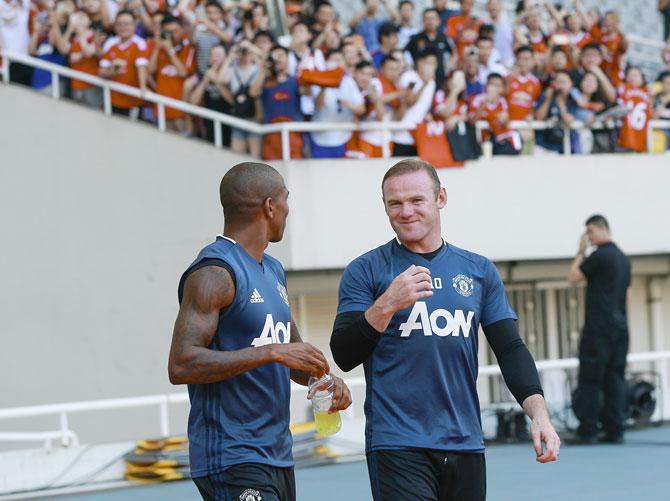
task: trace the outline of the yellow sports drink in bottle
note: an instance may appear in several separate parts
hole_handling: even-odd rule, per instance
[[[317,433],[323,436],[329,436],[338,432],[341,428],[341,418],[338,411],[331,413],[328,412],[332,404],[332,399],[334,388],[334,379],[328,374],[320,378],[311,377],[309,383],[309,391],[312,396],[312,403]]]

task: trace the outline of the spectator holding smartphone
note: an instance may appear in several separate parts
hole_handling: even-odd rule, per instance
[[[211,48],[221,43],[228,44],[232,42],[233,36],[226,30],[226,26],[224,20],[225,13],[223,8],[217,0],[207,0],[204,7],[204,13],[196,17],[193,12],[180,3],[180,12],[193,20],[195,26],[193,36],[195,42],[197,67],[198,74],[202,77],[209,67],[210,54]]]
[[[110,11],[108,0],[82,0],[81,6],[83,11],[87,14],[91,21],[91,27],[94,31],[107,32],[111,31],[113,28],[113,21],[114,17]],[[117,6],[113,2],[112,5]]]
[[[230,102],[232,102],[232,96],[223,97],[230,91],[223,83],[223,75],[227,74],[232,59],[230,53],[227,57],[225,46],[220,44],[213,46],[210,50],[208,65],[207,69],[190,94],[189,101],[196,106],[202,106],[210,110],[231,114]],[[213,143],[215,138],[214,124],[212,120],[203,120],[205,140]],[[222,145],[228,147],[231,143],[231,128],[223,124],[218,124],[221,129]]]
[[[57,11],[53,10],[48,12],[43,12],[44,15],[36,15],[33,19],[32,31],[29,43],[29,54],[44,61],[61,65],[65,65],[66,61],[65,57],[59,52],[57,46],[60,35]],[[51,72],[41,69],[34,69],[32,74],[31,85],[32,88],[50,95],[52,90],[52,76]]]
[[[553,82],[539,98],[535,114],[536,120],[547,120],[553,122],[553,127],[536,132],[536,145],[550,151],[563,153],[564,127],[570,127],[574,121],[578,107],[573,90],[573,84],[569,73],[565,70],[559,70],[556,74]],[[576,131],[570,130],[570,141],[572,152],[579,153],[578,136]]]
[[[232,63],[228,69],[222,77],[228,92],[223,94],[224,98],[229,102],[232,114],[237,117],[255,121],[257,117],[257,98],[251,95],[251,86],[259,74],[260,67],[257,61],[263,56],[255,52],[255,46],[246,40],[244,40],[232,48]],[[233,128],[231,138],[231,148],[237,153],[246,153],[259,158],[261,151],[261,136],[241,129]]]
[[[302,121],[303,117],[300,107],[300,94],[298,80],[288,74],[288,50],[284,47],[278,45],[272,48],[265,66],[261,66],[260,70],[250,89],[250,96],[261,98],[265,123],[273,123],[289,121]],[[267,160],[282,158],[281,140],[279,133],[268,134],[263,142],[262,157]],[[290,132],[290,158],[302,158],[303,139],[300,133]]]
[[[362,116],[366,109],[363,95],[355,80],[346,74],[338,87],[320,87],[315,102],[316,109],[312,121],[317,122],[332,122],[349,123],[353,122],[355,117]],[[341,158],[345,156],[347,144],[352,136],[352,131],[342,130],[328,130],[330,131],[314,132],[310,133],[311,158]],[[345,64],[344,57],[340,51],[330,51],[326,63],[326,69],[331,70],[339,67],[344,68]]]
[[[168,14],[161,20],[161,30],[157,38],[148,63],[148,72],[154,76],[156,93],[179,100],[184,98],[184,83],[187,77],[195,71],[195,50],[186,36],[180,19]],[[165,116],[168,128],[179,133],[186,133],[186,113],[180,110],[165,107]],[[153,113],[157,113],[156,105]]]
[[[147,74],[148,55],[146,42],[135,34],[136,19],[133,13],[123,9],[117,14],[114,26],[116,36],[108,39],[103,48],[103,54],[99,66],[99,75],[110,80],[139,88],[144,93],[147,89]],[[143,99],[112,91],[111,95],[112,109],[114,113],[135,119],[139,118],[139,108],[144,100]]]
[[[616,99],[617,91],[611,80],[602,68],[603,62],[603,58],[601,46],[597,42],[592,42],[585,45],[581,52],[578,67],[570,72],[574,85],[579,86],[580,80],[586,72],[591,72],[597,77],[604,96],[608,103],[613,103]]]
[[[410,70],[403,73],[399,80],[398,87],[404,91],[402,114],[398,114],[398,119],[409,124],[419,124],[425,120],[431,109],[436,89],[435,75],[437,68],[437,57],[435,51],[427,49],[418,54],[416,60],[416,71]],[[393,156],[417,156],[415,141],[410,131],[394,131],[393,136]]]
[[[402,70],[403,63],[392,56],[387,56],[382,60],[381,67],[378,77],[373,79],[368,90],[368,113],[364,116],[364,121],[389,121],[395,119],[404,113],[404,107],[403,100],[407,92],[399,87],[399,82]],[[362,154],[369,158],[378,158],[382,157],[384,143],[388,143],[386,139],[391,137],[387,131],[378,131],[368,130],[360,132],[359,149]],[[389,144],[390,150],[393,145]]]
[[[96,35],[91,28],[91,21],[86,13],[81,11],[72,15],[71,23],[74,27],[69,50],[69,65],[72,69],[93,75],[97,75],[99,63],[100,47],[96,41]],[[77,80],[71,80],[72,98],[78,102],[94,108],[102,108],[103,102],[102,88]]]

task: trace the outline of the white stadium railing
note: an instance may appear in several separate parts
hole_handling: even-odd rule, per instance
[[[103,92],[103,112],[108,115],[112,114],[111,97],[112,91],[139,98],[157,106],[157,125],[159,130],[163,132],[167,130],[165,114],[166,107],[173,108],[194,116],[213,121],[214,125],[214,143],[216,147],[222,147],[221,124],[261,135],[277,132],[281,134],[282,160],[290,160],[290,132],[312,132],[334,130],[367,131],[380,131],[384,137],[382,149],[383,159],[391,156],[390,146],[391,132],[414,130],[415,124],[393,121],[337,123],[321,122],[286,122],[270,124],[263,124],[215,111],[148,91],[144,92],[137,88],[105,79],[32,57],[0,50],[2,57],[2,64],[0,74],[5,83],[9,82],[9,62],[15,62],[51,72],[52,78],[51,96],[55,99],[61,98],[59,77],[80,80],[101,88]],[[542,121],[514,121],[509,124],[514,129],[521,130],[525,129],[540,130],[554,126],[556,124]],[[650,120],[647,125],[648,132],[654,129],[670,129],[670,121]],[[605,124],[595,124],[589,128],[580,122],[574,122],[571,127],[563,130],[597,129],[605,127]],[[564,133],[564,154],[571,155],[570,134]],[[478,138],[481,138],[481,131],[488,128],[487,122],[476,122]],[[652,151],[652,134],[648,133],[648,151]]]
[[[169,415],[169,406],[176,404],[189,404],[189,398],[187,392],[180,393],[87,401],[0,409],[0,420],[19,419],[41,416],[58,416],[60,421],[60,429],[43,432],[0,432],[0,442],[22,442],[43,443],[47,450],[51,449],[53,440],[57,440],[63,447],[77,446],[80,442],[78,436],[69,426],[69,416],[76,413],[148,407],[158,407],[160,434],[164,437],[170,436],[171,430]],[[536,362],[538,371],[576,369],[579,365],[578,358],[565,358],[567,359],[543,360]],[[670,351],[630,353],[627,359],[629,364],[648,362],[657,362],[665,364],[670,358]],[[500,367],[496,365],[479,366],[479,376],[493,377],[501,374]],[[659,371],[662,394],[667,394],[668,387],[667,369],[664,364]],[[365,379],[361,377],[344,379],[352,391],[365,386]],[[292,382],[292,394],[304,395],[306,388]],[[348,418],[357,417],[352,410],[343,414]]]

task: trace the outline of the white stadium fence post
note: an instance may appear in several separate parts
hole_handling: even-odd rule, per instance
[[[104,113],[107,115],[111,115],[112,111],[111,100],[111,93],[110,88],[106,85],[102,86],[103,92],[103,105]]]
[[[290,133],[287,127],[282,125],[281,132],[282,157],[282,161],[287,161],[291,159],[290,142]]]
[[[217,148],[221,148],[222,146],[222,133],[221,122],[217,120],[213,120],[214,134],[214,143]]]
[[[165,106],[162,102],[158,102],[160,103],[157,103],[157,115],[158,127],[161,132],[165,132],[166,130],[166,125]]]
[[[52,98],[58,100],[60,96],[60,84],[59,75],[55,70],[51,70],[51,84],[52,82],[51,90]]]
[[[9,66],[10,62],[8,57],[6,55],[2,57],[1,72],[1,76],[4,83],[7,84],[9,83]],[[0,53],[2,53],[1,49]]]

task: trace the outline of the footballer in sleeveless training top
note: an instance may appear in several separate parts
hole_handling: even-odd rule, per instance
[[[366,424],[366,451],[416,448],[468,452],[483,452],[484,446],[476,381],[478,370],[478,328],[505,319],[518,319],[508,300],[501,280],[493,263],[484,257],[445,243],[439,252],[430,260],[405,248],[396,239],[357,258],[346,268],[340,284],[338,313],[366,311],[386,290],[394,279],[412,265],[425,267],[430,270],[433,295],[395,314],[371,355],[364,363],[367,386],[365,406]]]
[[[290,369],[278,363],[270,363],[216,383],[188,385],[191,407],[188,423],[191,473],[193,477],[208,476],[242,463],[257,463],[278,467],[293,467],[292,439],[289,429]],[[205,263],[222,266],[229,270],[235,283],[235,296],[231,305],[221,312],[216,332],[209,349],[225,351],[232,351],[274,343],[290,343],[291,317],[284,270],[280,262],[265,253],[260,263],[256,261],[235,241],[219,235],[216,241],[204,248],[182,276],[179,295],[181,301],[183,284],[190,273]]]

